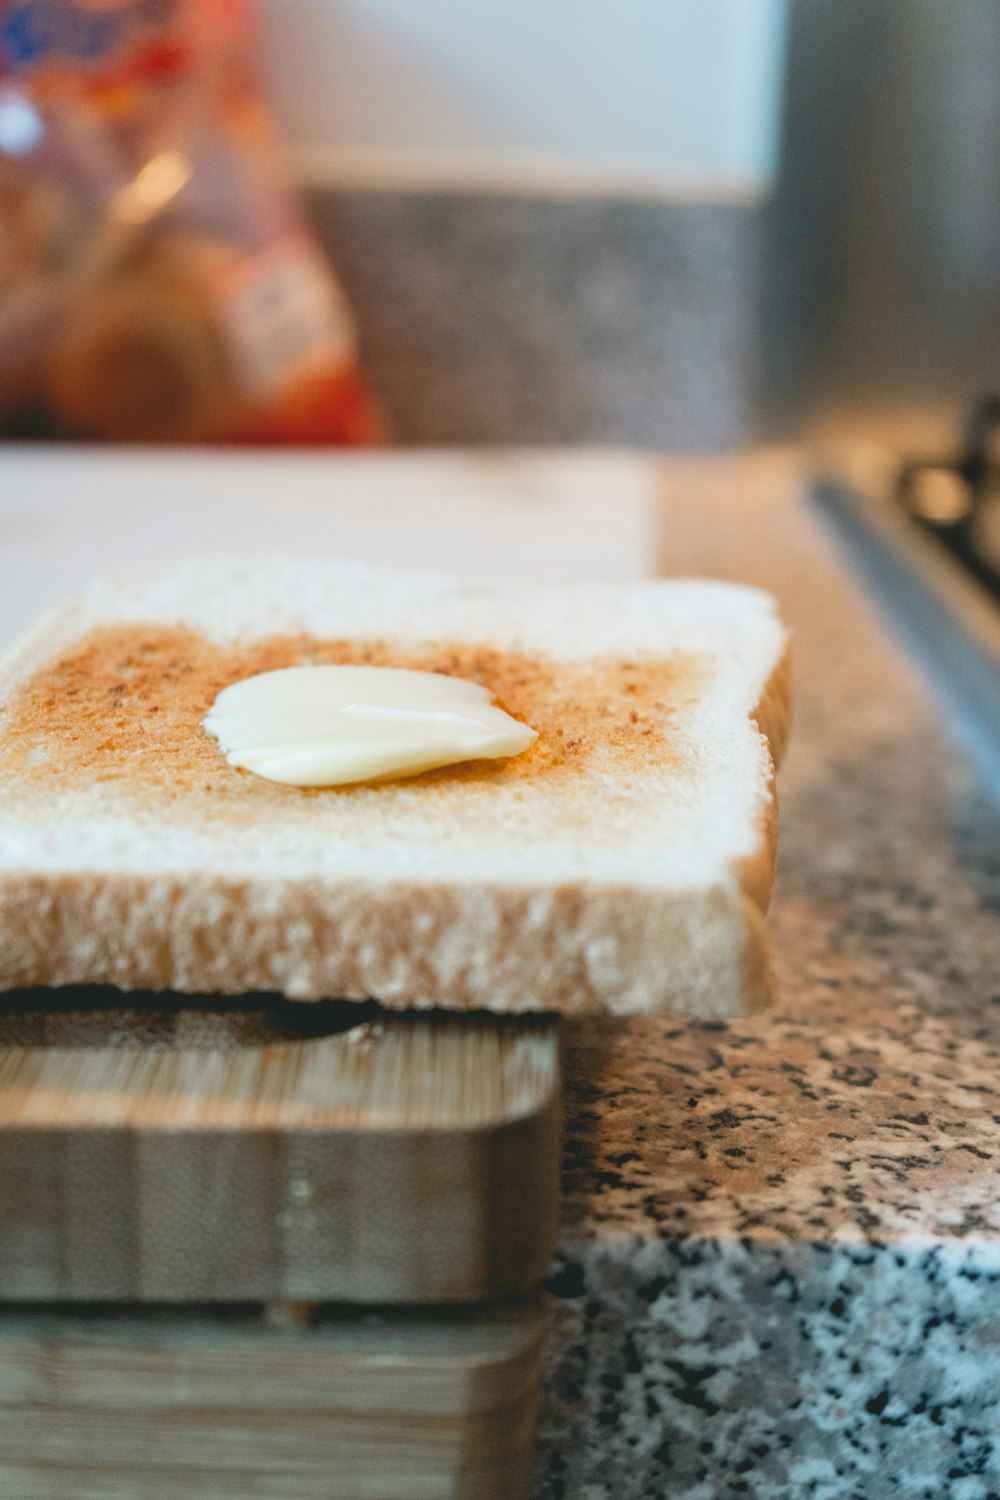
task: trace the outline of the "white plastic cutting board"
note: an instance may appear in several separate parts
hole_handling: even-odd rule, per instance
[[[477,580],[524,579],[627,581],[649,576],[653,560],[658,469],[655,459],[608,451],[439,451],[349,454],[81,448],[0,444],[0,650],[47,609],[106,569],[189,557],[261,552],[299,553],[461,573]]]

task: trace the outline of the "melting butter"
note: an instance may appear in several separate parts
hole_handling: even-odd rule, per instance
[[[304,665],[260,673],[222,689],[202,725],[217,739],[230,764],[270,780],[301,787],[320,787],[389,780],[468,760],[515,756],[531,746],[538,733],[493,705],[490,692],[480,685],[443,674],[373,666]]]

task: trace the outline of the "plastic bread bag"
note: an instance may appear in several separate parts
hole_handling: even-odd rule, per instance
[[[255,81],[251,16],[245,0],[0,0],[0,435],[144,441],[371,443],[385,436],[380,412],[358,369],[353,318],[334,273],[306,228],[281,173],[274,133]]]

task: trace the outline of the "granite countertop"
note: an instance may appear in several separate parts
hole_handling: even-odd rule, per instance
[[[542,1431],[538,1500],[734,1500],[738,1497],[834,1500],[996,1500],[1000,1495],[1000,810],[946,736],[926,690],[804,500],[804,480],[794,459],[765,456],[664,465],[662,569],[735,577],[773,589],[795,633],[795,732],[779,784],[783,828],[771,928],[780,999],[776,1011],[745,1020],[585,1022],[567,1029],[567,1142],[561,1258],[550,1283],[557,1299]]]

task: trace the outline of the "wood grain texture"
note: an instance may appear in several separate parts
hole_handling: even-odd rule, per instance
[[[390,1500],[528,1500],[545,1319],[543,1298],[535,1296],[497,1310],[367,1317],[342,1311],[325,1314],[308,1331],[277,1330],[248,1313],[93,1312],[87,1314],[0,1308],[0,1492],[6,1500]]]
[[[559,1140],[559,1046],[552,1023],[512,1019],[385,1015],[323,1036],[269,1038],[266,1011],[251,1025],[240,1012],[165,1011],[161,1008],[129,1024],[123,1012],[65,1011],[45,1019],[9,1008],[0,1019],[0,1296],[1,1300],[454,1302],[499,1300],[534,1287],[545,1273],[556,1234]],[[25,1034],[60,1045],[2,1045]]]

